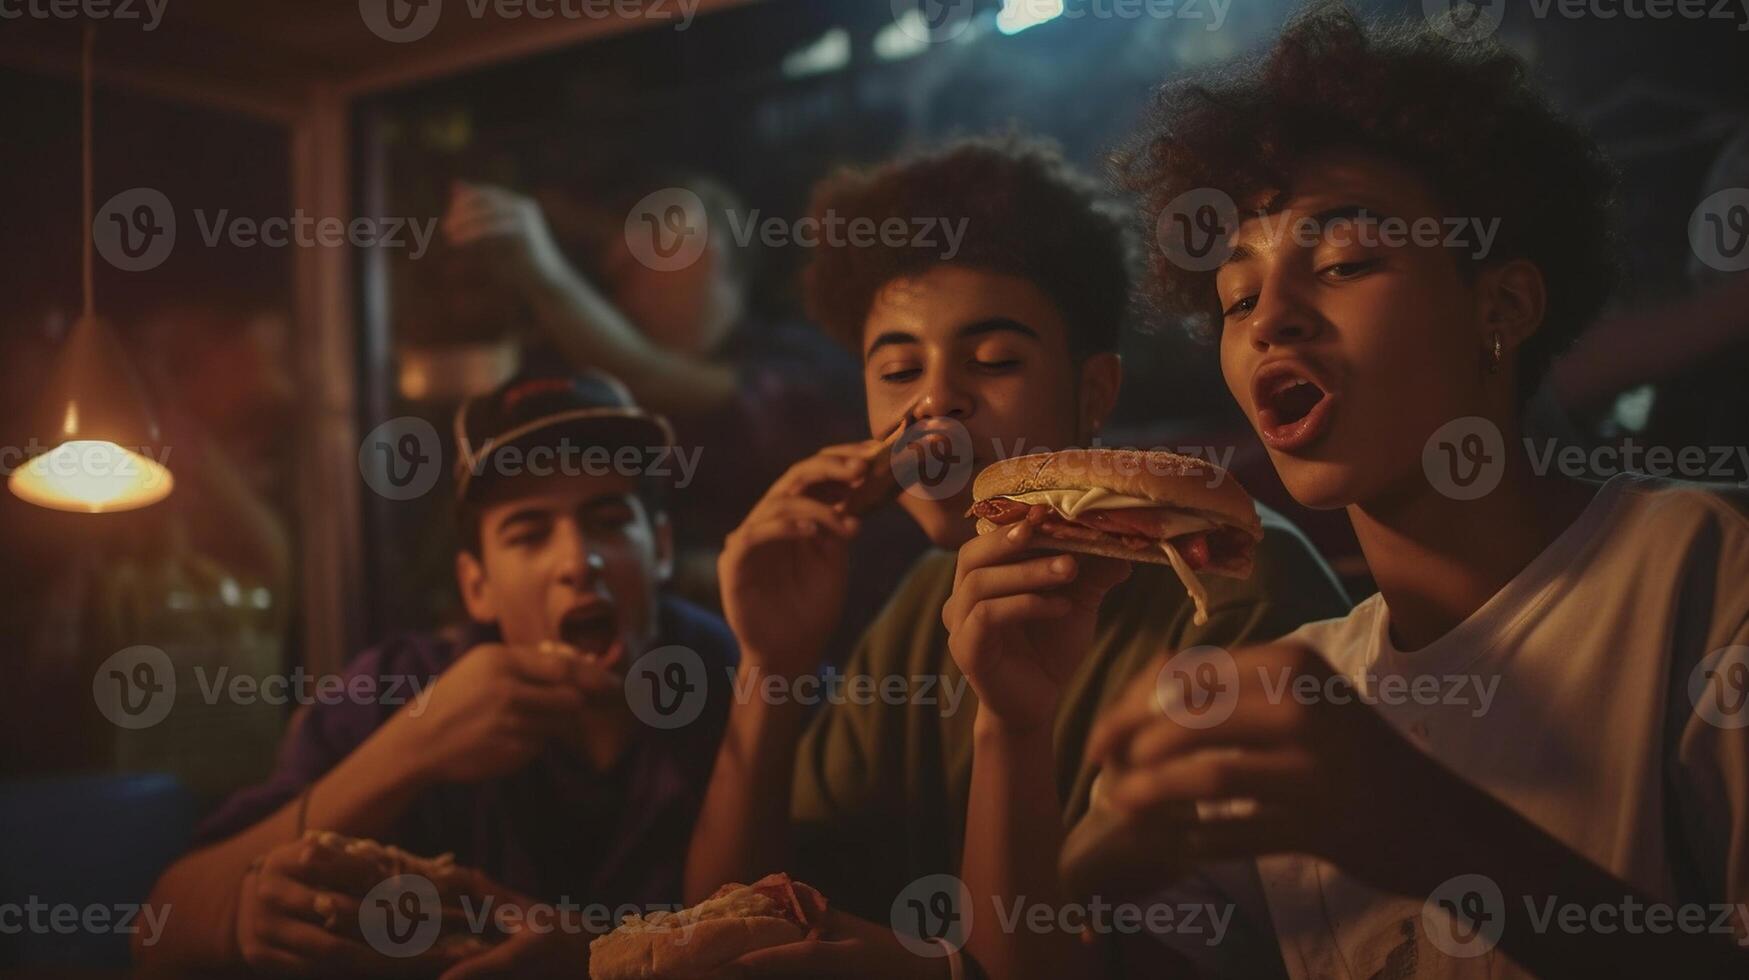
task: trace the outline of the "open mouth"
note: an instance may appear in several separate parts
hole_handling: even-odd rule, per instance
[[[559,625],[559,640],[576,649],[585,657],[604,667],[614,666],[619,661],[622,647],[617,616],[612,604],[604,602],[596,602],[572,608],[562,618]]]
[[[1254,386],[1258,409],[1257,423],[1261,438],[1270,448],[1285,452],[1300,450],[1312,444],[1327,430],[1334,398],[1324,387],[1297,365],[1284,364],[1260,371]]]

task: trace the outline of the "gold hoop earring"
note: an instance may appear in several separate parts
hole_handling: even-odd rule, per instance
[[[1503,341],[1502,334],[1497,331],[1493,335],[1492,347],[1488,369],[1490,374],[1498,374],[1503,364]]]

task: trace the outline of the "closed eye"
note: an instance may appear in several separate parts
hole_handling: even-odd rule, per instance
[[[1344,280],[1356,278],[1378,267],[1378,260],[1366,260],[1361,261],[1337,263],[1327,266],[1320,270],[1322,274],[1329,278]]]
[[[1011,358],[998,360],[975,360],[974,364],[978,369],[991,373],[1002,373],[1019,367],[1022,361]]]
[[[921,371],[917,368],[905,368],[880,374],[879,379],[886,383],[902,383],[914,380],[920,375]]]

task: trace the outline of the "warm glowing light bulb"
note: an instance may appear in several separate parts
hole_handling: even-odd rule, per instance
[[[11,474],[9,485],[14,494],[27,502],[57,510],[93,513],[123,511],[143,507],[161,500],[171,492],[174,480],[170,472],[161,462],[108,441],[71,440],[29,461]]]

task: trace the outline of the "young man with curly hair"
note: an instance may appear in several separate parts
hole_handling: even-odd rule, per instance
[[[1095,712],[1158,650],[1260,641],[1348,608],[1337,584],[1302,536],[1270,514],[1251,579],[1210,581],[1209,615],[1203,626],[1170,568],[1037,550],[1027,533],[975,535],[969,472],[1003,454],[1087,445],[1113,408],[1122,376],[1116,346],[1130,286],[1124,224],[1054,152],[1013,139],[961,142],[931,154],[829,179],[816,189],[812,211],[872,227],[929,217],[963,221],[966,234],[955,256],[903,247],[820,248],[806,276],[811,315],[862,356],[870,432],[958,430],[969,436],[972,462],[957,493],[901,493],[899,502],[937,548],[918,562],[856,646],[844,671],[853,679],[930,678],[929,690],[910,683],[902,703],[882,697],[828,704],[810,721],[795,702],[738,699],[688,860],[689,899],[723,884],[785,869],[818,886],[839,910],[824,939],[753,954],[739,964],[752,975],[889,977],[954,975],[949,959],[917,955],[893,931],[910,883],[934,874],[965,880],[966,952],[996,976],[1012,975],[1016,951],[1032,951],[1024,925],[1002,924],[1015,901],[1056,905],[1055,856],[1066,825],[1085,811],[1093,772],[1079,760]],[[726,614],[742,645],[741,689],[771,677],[810,679],[830,651],[823,648],[842,602],[848,546],[860,523],[808,495],[819,485],[857,484],[869,473],[872,442],[824,448],[780,479],[727,542],[720,568]],[[1090,951],[1072,931],[1039,937],[1035,964],[1054,976],[1083,975]]]
[[[1294,497],[1310,507],[1346,509],[1380,590],[1343,618],[1307,625],[1282,642],[1234,652],[1239,681],[1230,721],[1198,731],[1175,725],[1139,682],[1101,719],[1087,747],[1113,803],[1184,860],[1253,856],[1289,977],[1746,976],[1749,851],[1749,509],[1740,490],[1626,474],[1597,485],[1538,470],[1522,448],[1518,417],[1555,355],[1601,309],[1614,279],[1608,223],[1612,173],[1592,141],[1545,102],[1517,58],[1492,44],[1456,45],[1427,30],[1366,27],[1339,4],[1304,12],[1259,65],[1167,89],[1120,170],[1152,219],[1172,226],[1186,194],[1226,193],[1237,211],[1218,268],[1175,259],[1170,238],[1153,258],[1156,285],[1169,308],[1206,319],[1217,336],[1223,375]],[[1385,222],[1499,221],[1490,248],[1380,242]],[[1218,824],[1170,816],[1208,800],[1246,800]],[[1470,695],[1400,700],[1383,695],[1464,680]],[[1345,691],[1344,697],[1282,697],[1282,690]]]

